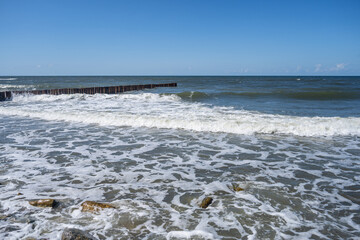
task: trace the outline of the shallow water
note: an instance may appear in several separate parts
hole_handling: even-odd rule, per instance
[[[256,110],[221,104],[224,100],[190,100],[178,94],[188,91],[180,85],[180,89],[161,89],[117,95],[91,95],[33,96],[19,95],[14,97],[13,101],[0,103],[0,239],[22,239],[27,237],[59,239],[65,226],[86,230],[99,239],[356,239],[360,237],[360,121],[357,113],[345,117],[335,116],[331,113],[315,116],[308,114],[281,115],[276,112],[277,103],[267,111]],[[81,212],[80,204],[86,200],[112,203],[117,209],[107,209],[98,214]],[[53,209],[36,208],[28,204],[29,199],[53,198],[60,202],[59,206]],[[201,201],[207,195],[215,200],[207,209],[198,208]],[[232,184],[238,184],[244,191],[234,192]],[[329,108],[330,103],[316,103]]]

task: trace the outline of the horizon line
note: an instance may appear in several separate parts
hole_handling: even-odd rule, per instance
[[[314,77],[360,77],[360,75],[271,75],[263,74],[255,75],[257,74],[245,75],[208,75],[204,74],[204,75],[200,74],[188,75],[168,75],[162,74],[156,75],[150,74],[152,75],[133,75],[131,74],[127,75],[103,74],[105,75],[99,74],[93,74],[89,75],[83,74],[85,75],[79,74],[70,75],[66,74],[62,75],[58,75],[0,75],[0,77],[261,77]]]

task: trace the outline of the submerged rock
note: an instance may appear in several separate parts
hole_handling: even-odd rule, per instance
[[[54,207],[56,203],[56,201],[52,199],[39,199],[41,200],[29,201],[29,203],[30,205],[38,207]]]
[[[4,220],[10,216],[7,215],[0,215],[0,220]]]
[[[202,201],[200,205],[201,208],[206,208],[213,202],[213,198],[209,197],[205,197]]]
[[[63,231],[62,235],[61,240],[96,240],[96,238],[95,238],[88,233],[84,231],[78,229],[72,228],[67,228]]]
[[[233,183],[232,185],[232,189],[236,192],[240,191],[244,191],[244,189],[240,187],[239,188],[239,184]]]
[[[100,203],[92,201],[86,201],[81,204],[83,213],[84,212],[97,212],[101,210],[101,209],[108,208],[115,208],[115,207],[109,204],[105,203]]]

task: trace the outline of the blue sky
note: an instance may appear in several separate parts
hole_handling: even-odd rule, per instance
[[[296,1],[244,1],[156,0],[148,1],[130,0],[124,1],[96,0],[0,0],[0,75],[360,75],[360,1],[343,0],[335,1],[328,0]]]

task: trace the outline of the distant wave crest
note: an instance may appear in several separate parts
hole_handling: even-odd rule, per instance
[[[206,93],[202,92],[194,91],[184,91],[186,92],[177,93],[175,94],[179,97],[185,100],[198,100],[210,97],[210,95]],[[170,95],[172,94],[168,94],[166,95]]]
[[[322,91],[301,91],[297,92],[285,91],[263,92],[223,92],[222,95],[235,95],[243,97],[248,97],[255,98],[262,97],[285,98],[303,100],[339,100],[356,99],[360,99],[360,93],[353,91],[345,91],[327,90]]]
[[[360,99],[360,95],[358,92],[352,91],[329,90],[317,91],[292,91],[280,90],[282,91],[264,92],[228,92],[212,93],[208,93],[196,91],[188,91],[177,93],[175,94],[184,100],[200,101],[207,98],[224,97],[252,98],[275,98],[290,99],[314,101],[319,101],[342,100],[349,100]],[[169,95],[168,93],[164,95]]]
[[[31,89],[35,87],[34,85],[16,85],[4,84],[0,84],[0,89],[4,90],[8,89],[12,90],[10,89],[17,89],[15,90],[22,89]]]

